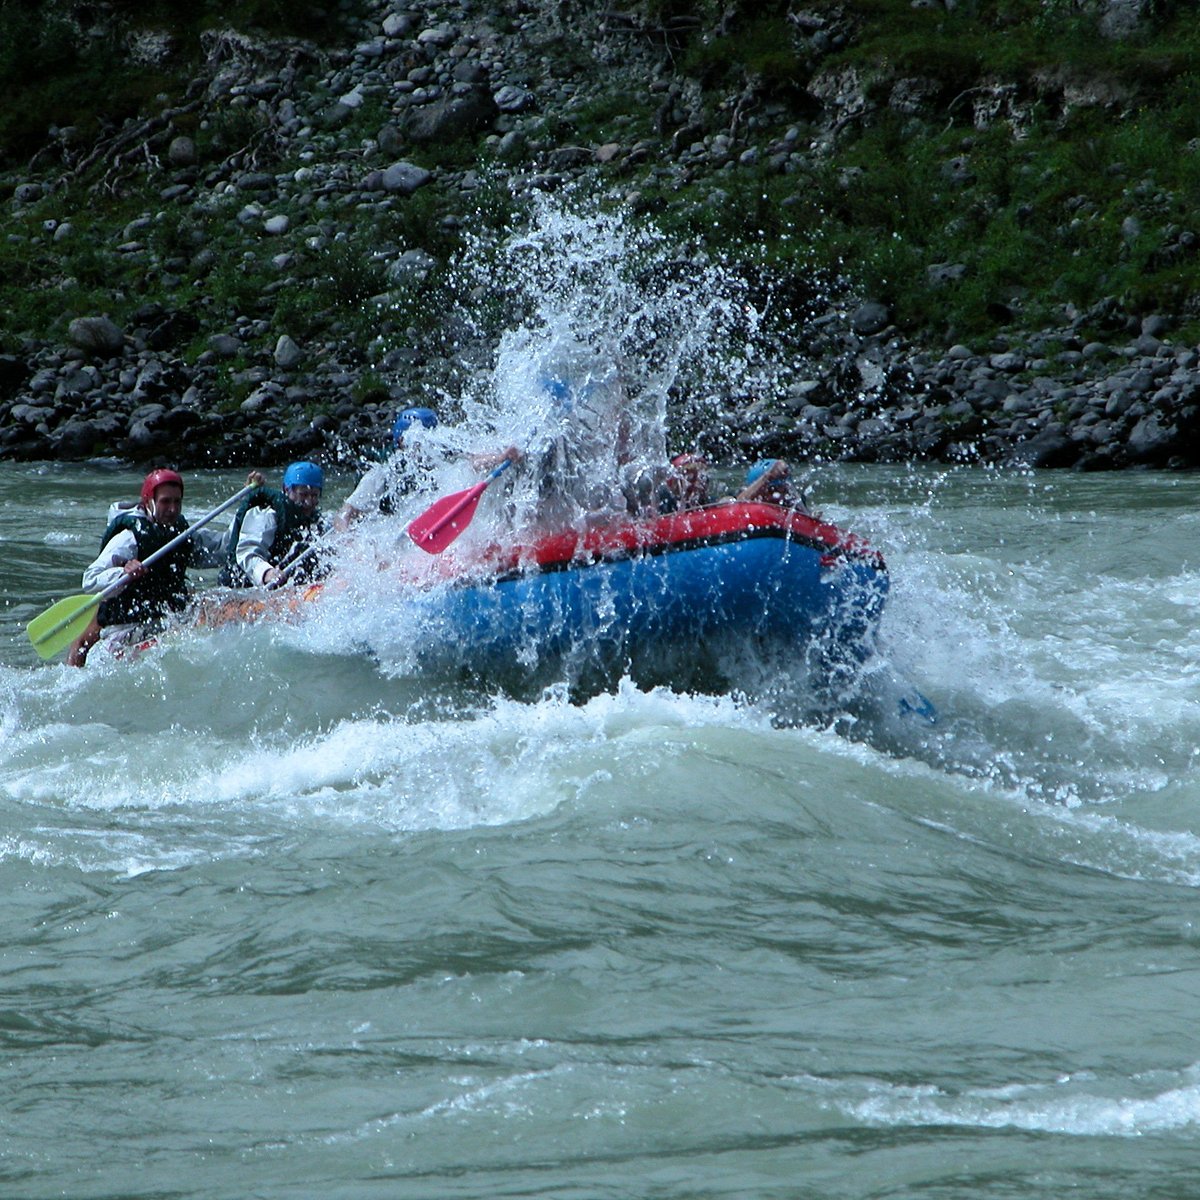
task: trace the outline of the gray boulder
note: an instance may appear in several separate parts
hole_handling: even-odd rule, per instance
[[[50,445],[55,456],[65,458],[84,458],[103,453],[110,449],[113,439],[124,434],[124,421],[115,414],[102,414],[93,418],[71,418],[51,434]]]
[[[120,353],[124,345],[124,335],[120,328],[107,316],[75,318],[68,327],[68,342],[91,356],[105,358],[112,357]]]
[[[868,302],[861,305],[853,314],[850,321],[851,329],[857,334],[868,336],[881,332],[888,324],[890,320],[890,311],[886,305],[878,302]]]
[[[290,370],[297,366],[303,358],[303,352],[295,341],[288,334],[283,334],[278,339],[273,354],[275,362],[281,369]]]
[[[534,106],[534,95],[524,88],[513,85],[504,85],[496,92],[493,98],[495,104],[499,111],[506,113],[520,113],[528,110]]]
[[[172,166],[185,167],[195,165],[198,159],[196,146],[193,139],[185,135],[177,135],[169,144],[167,154],[168,160]]]
[[[483,90],[474,90],[467,94],[409,109],[405,122],[405,133],[411,141],[424,144],[453,141],[475,134],[492,124],[499,112],[493,98]]]
[[[1172,452],[1177,431],[1172,426],[1164,426],[1158,414],[1154,413],[1140,419],[1129,433],[1126,448],[1131,460],[1139,464],[1152,465],[1164,463]]]
[[[1069,466],[1079,459],[1080,446],[1069,437],[1062,425],[1055,424],[1038,433],[1015,448],[1008,459],[1009,464],[1040,468],[1059,468]]]
[[[431,182],[432,172],[408,162],[396,162],[382,172],[381,181],[382,189],[389,193],[405,196],[411,195],[421,187]]]

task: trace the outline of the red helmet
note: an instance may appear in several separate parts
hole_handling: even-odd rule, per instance
[[[141,489],[140,498],[143,507],[148,507],[153,502],[156,489],[161,485],[169,483],[178,485],[182,493],[184,485],[182,477],[172,469],[157,469],[152,471],[146,476]]]

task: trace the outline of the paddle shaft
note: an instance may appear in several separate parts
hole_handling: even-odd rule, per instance
[[[271,583],[266,585],[267,590],[274,590],[281,586],[302,563],[319,549],[316,543],[310,545],[280,569],[280,573]]]

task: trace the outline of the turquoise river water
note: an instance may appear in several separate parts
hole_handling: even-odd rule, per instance
[[[894,586],[866,686],[914,685],[937,706],[940,720],[794,719],[775,701],[622,687],[574,704],[557,688],[531,697],[482,691],[411,673],[379,647],[404,641],[385,593],[350,638],[323,618],[185,635],[132,662],[98,661],[81,671],[37,660],[23,631],[30,617],[77,588],[111,501],[136,492],[139,476],[114,468],[0,463],[0,1168],[0,1194],[10,1200],[332,1200],[488,1198],[1107,1198],[1196,1196],[1200,1140],[1200,478],[1149,474],[1098,476],[870,467],[824,469],[812,483],[818,505],[886,553]],[[240,486],[236,472],[190,474],[189,507],[202,512]]]

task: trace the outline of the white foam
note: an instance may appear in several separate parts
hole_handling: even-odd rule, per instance
[[[1200,1082],[1197,1067],[1193,1066],[1171,1077],[1164,1074],[1108,1083],[1090,1076],[1064,1078],[1053,1083],[950,1092],[935,1086],[899,1086],[882,1083],[869,1084],[869,1094],[858,1099],[844,1098],[833,1101],[836,1107],[859,1120],[888,1127],[951,1126],[979,1129],[1013,1129],[1087,1137],[1134,1137],[1190,1129],[1200,1124]]]
[[[551,692],[532,705],[500,697],[469,721],[358,720],[341,722],[329,732],[293,745],[257,748],[224,765],[217,773],[185,784],[178,801],[186,805],[260,805],[265,801],[343,824],[369,823],[391,829],[453,829],[514,822],[546,814],[565,801],[582,799],[594,784],[607,778],[615,744],[630,738],[636,747],[647,731],[733,723],[764,726],[766,718],[742,711],[732,699],[682,696],[665,691],[641,692],[626,681],[615,694],[602,695],[582,706],[570,704],[562,692]]]

